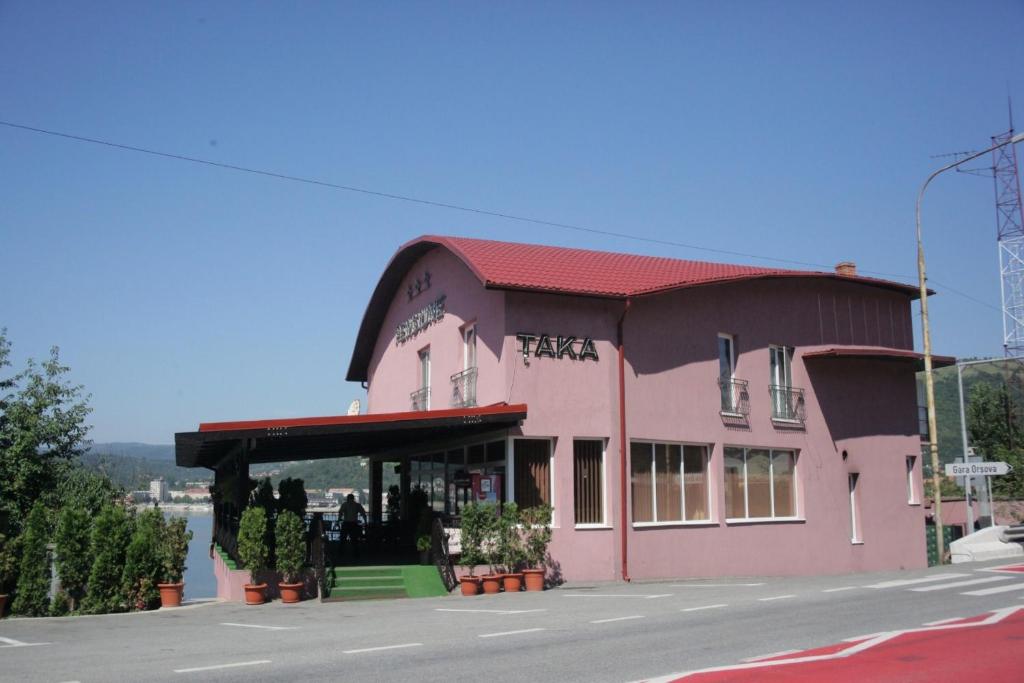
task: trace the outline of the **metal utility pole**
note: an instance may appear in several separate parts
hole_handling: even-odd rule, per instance
[[[916,221],[917,255],[921,308],[927,409],[929,430],[934,502],[934,519],[936,530],[938,556],[941,564],[944,559],[945,549],[941,510],[941,478],[939,464],[937,426],[935,406],[930,327],[928,316],[926,274],[921,225],[921,205],[925,191],[932,180],[940,174],[981,156],[1002,148],[1024,141],[1024,134],[1012,135],[988,148],[947,165],[933,172],[922,185],[917,198],[915,216]],[[1024,248],[1024,239],[1020,244]],[[1023,252],[1017,256],[1024,256]],[[1024,261],[1019,262],[1024,266]]]
[[[1022,206],[1015,145],[1009,144],[1014,137],[1011,107],[1010,114],[1010,127],[1009,132],[992,137],[993,149],[993,171],[1000,267],[1004,354],[1007,358],[1024,356],[1024,210]]]

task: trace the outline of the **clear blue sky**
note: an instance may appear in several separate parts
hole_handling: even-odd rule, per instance
[[[1007,127],[1007,93],[1018,98],[1018,128],[1024,128],[1024,2],[991,0],[974,2],[370,3],[0,3],[0,120],[383,191],[643,236],[827,265],[854,259],[861,270],[915,277],[914,198],[925,176],[946,161],[930,155],[981,148]],[[399,244],[422,233],[440,233],[760,264],[773,263],[591,235],[264,178],[0,127],[0,326],[7,326],[17,364],[56,345],[92,396],[93,439],[166,443],[203,420],[342,413],[363,390],[343,379],[361,314],[382,268]],[[935,351],[966,356],[1001,354],[1001,327],[992,179],[948,173],[929,188],[924,215],[929,272],[940,295],[932,300]],[[937,283],[953,286],[988,305],[954,295]]]

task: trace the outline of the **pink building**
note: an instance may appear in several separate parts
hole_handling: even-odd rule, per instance
[[[858,276],[852,264],[841,264],[834,273],[782,270],[449,237],[424,236],[402,246],[385,268],[364,315],[346,378],[367,386],[369,416],[427,410],[424,415],[464,415],[470,406],[524,406],[525,417],[474,434],[430,439],[376,456],[371,500],[379,500],[380,461],[403,461],[403,488],[420,485],[437,515],[455,515],[471,494],[530,506],[542,501],[554,506],[553,557],[562,576],[572,580],[829,573],[922,567],[926,565],[915,371],[921,356],[914,352],[911,306],[918,290],[903,284]]]

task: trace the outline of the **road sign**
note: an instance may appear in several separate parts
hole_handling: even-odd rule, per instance
[[[980,462],[976,463],[949,463],[945,465],[945,474],[948,476],[995,476],[1008,474],[1012,469],[1008,463],[1004,462]]]

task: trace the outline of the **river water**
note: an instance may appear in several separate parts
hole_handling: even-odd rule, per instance
[[[184,576],[185,586],[185,597],[188,599],[216,597],[216,582],[213,570],[213,562],[209,554],[213,519],[212,512],[189,511],[185,512],[165,512],[165,516],[186,517],[188,529],[194,533],[189,545]]]

